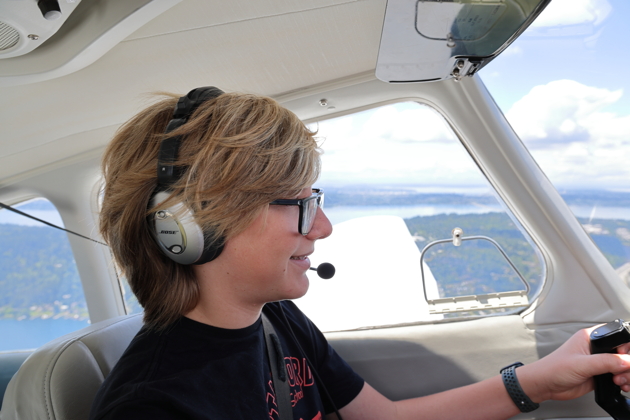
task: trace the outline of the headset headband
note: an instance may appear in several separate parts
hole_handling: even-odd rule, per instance
[[[157,179],[158,177],[158,190],[164,191],[169,189],[181,176],[181,167],[175,166],[181,141],[181,136],[174,136],[164,139],[161,143],[158,156]],[[221,89],[214,87],[202,87],[191,90],[186,96],[179,98],[172,117],[167,126],[165,134],[172,132],[186,123],[199,106],[203,102],[217,97],[224,93]]]

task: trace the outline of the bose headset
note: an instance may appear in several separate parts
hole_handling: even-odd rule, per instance
[[[224,247],[222,239],[212,242],[210,233],[205,231],[196,223],[192,212],[184,202],[178,202],[168,207],[159,209],[149,216],[153,229],[153,233],[161,250],[167,257],[176,262],[183,265],[202,264],[213,260],[219,256]],[[182,140],[180,136],[173,136],[165,139],[161,142],[158,156],[157,173],[158,185],[150,201],[150,208],[157,207],[171,196],[171,187],[180,179],[184,168],[176,166],[179,148]],[[172,117],[167,126],[165,134],[170,133],[185,124],[202,102],[218,97],[225,92],[215,87],[200,87],[191,91],[185,96],[179,98]]]

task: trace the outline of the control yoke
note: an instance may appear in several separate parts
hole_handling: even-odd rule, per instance
[[[630,400],[621,394],[621,388],[613,383],[612,377],[611,373],[595,376],[595,399],[597,403],[601,407],[616,420],[630,420]],[[609,353],[616,353],[615,349],[623,344],[630,342],[630,324],[620,319],[614,321],[599,327],[593,331],[590,336],[591,354]]]

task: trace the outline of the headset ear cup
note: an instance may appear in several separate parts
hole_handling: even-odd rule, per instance
[[[215,259],[220,255],[224,248],[224,240],[222,239],[216,241],[212,241],[212,236],[207,231],[204,235],[204,250],[199,260],[194,263],[196,265],[201,265],[211,261]]]
[[[208,232],[203,232],[199,225],[195,222],[193,214],[183,203],[179,202],[171,206],[158,210],[152,214],[152,231],[161,251],[172,260],[183,265],[188,265],[192,264],[199,265],[212,261],[220,255],[224,247],[224,240],[212,241],[212,235]],[[164,190],[155,194],[151,201],[150,206],[155,207],[169,198],[170,194]]]
[[[158,209],[150,216],[153,227],[152,231],[157,242],[162,252],[173,261],[185,265],[189,265],[198,261],[202,255],[204,250],[204,236],[202,231],[196,223],[190,210],[183,203],[179,202],[167,207]],[[154,208],[169,198],[170,194],[164,190],[155,194],[151,200],[150,206]]]

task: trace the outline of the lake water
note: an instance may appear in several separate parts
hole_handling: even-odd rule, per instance
[[[391,215],[403,218],[408,218],[418,216],[429,216],[439,214],[447,214],[451,213],[460,214],[478,214],[491,212],[502,211],[501,206],[474,206],[470,205],[464,206],[436,205],[431,206],[421,205],[413,205],[411,206],[339,206],[325,207],[325,213],[333,225],[351,219],[360,217],[380,215]]]
[[[325,207],[325,213],[333,225],[348,220],[359,217],[379,215],[392,215],[404,218],[409,218],[417,216],[428,216],[440,214],[481,214],[491,212],[504,212],[503,208],[499,206],[466,205],[462,206],[444,205],[435,205],[431,206],[421,205],[414,205],[412,206],[337,206]],[[593,208],[589,206],[569,206],[576,217],[610,219],[617,219],[630,220],[630,208],[624,207],[597,207]]]
[[[64,319],[45,319],[25,320],[19,321],[12,319],[0,319],[0,351],[31,349],[37,348],[47,342],[60,336],[77,330],[85,327],[89,325],[89,321],[83,321]]]
[[[569,206],[573,213],[578,217],[601,219],[615,219],[630,220],[630,208],[626,207],[602,207],[580,206]]]

